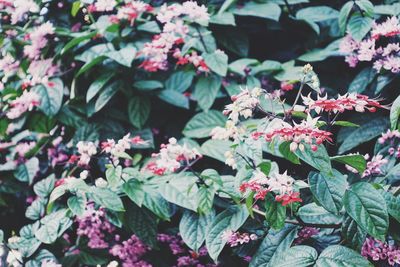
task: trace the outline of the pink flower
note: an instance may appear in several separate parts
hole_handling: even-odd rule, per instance
[[[292,193],[281,195],[279,195],[275,197],[275,200],[279,202],[282,202],[282,206],[284,206],[288,205],[292,203],[298,202],[302,202],[302,199],[298,196],[300,196],[300,193],[298,192],[290,192]]]
[[[97,0],[94,5],[95,9],[95,11],[99,12],[112,11],[117,4],[118,3],[114,0]]]
[[[23,143],[18,143],[15,147],[15,151],[18,155],[19,157],[24,158],[25,154],[29,152],[31,150],[36,146],[36,142],[21,142]]]
[[[136,235],[132,235],[128,240],[124,241],[120,244],[116,244],[109,250],[110,254],[119,258],[122,262],[122,267],[151,267],[151,265],[145,262],[140,259],[151,249],[143,243]]]
[[[14,0],[10,2],[13,3],[13,7],[14,7],[11,11],[11,24],[15,24],[26,19],[27,17],[27,13],[38,13],[40,9],[38,5],[32,0]]]
[[[387,262],[390,266],[394,266],[396,264],[400,264],[400,250],[394,245],[388,244],[390,243],[380,241],[369,236],[365,241],[362,247],[361,251],[361,255],[374,261],[380,261]]]
[[[313,236],[317,235],[319,232],[319,230],[317,228],[313,227],[304,226],[298,233],[298,237],[295,239],[294,243],[296,244],[300,244],[309,239]]]
[[[361,42],[360,45],[358,52],[358,60],[361,61],[371,61],[373,58],[376,52],[375,49],[375,40],[373,39],[368,39]]]
[[[246,233],[234,232],[231,230],[227,230],[222,233],[221,238],[226,242],[232,247],[235,247],[243,244],[248,243],[253,240],[257,240],[258,239],[257,235],[253,234]]]
[[[35,59],[39,58],[41,50],[42,49],[47,45],[48,41],[46,37],[50,35],[54,34],[54,28],[51,22],[46,22],[38,27],[34,28],[33,32],[31,32],[27,37],[31,40],[31,44],[24,47],[24,54],[31,59]]]
[[[90,161],[91,157],[97,153],[97,149],[96,145],[92,142],[89,142],[79,141],[76,146],[77,146],[78,152],[80,154],[79,158],[78,165],[83,166],[88,165]]]
[[[4,76],[3,81],[7,80],[7,78],[15,74],[17,71],[19,67],[20,62],[14,59],[10,54],[6,54],[1,60],[0,58],[0,70],[2,70],[4,74]]]
[[[318,115],[321,111],[337,113],[342,113],[346,111],[353,110],[359,112],[363,112],[367,110],[371,112],[375,112],[377,108],[384,108],[378,101],[371,99],[367,96],[360,94],[352,93],[348,93],[342,96],[340,94],[337,99],[327,99],[327,96],[323,97],[318,96],[317,100],[313,100],[310,95],[306,96],[308,97],[302,96],[304,105],[308,106],[308,110],[315,110]]]
[[[26,80],[26,82],[29,86],[33,86],[39,84],[43,84],[48,83],[50,77],[54,76],[59,70],[58,66],[53,64],[51,59],[44,59],[46,60],[42,60],[32,61],[27,71],[29,75]]]
[[[400,34],[400,25],[398,20],[396,16],[392,16],[394,17],[389,18],[384,22],[380,24],[374,24],[371,33],[372,38],[377,39],[381,37],[382,36],[388,37],[393,36]]]
[[[133,25],[136,18],[140,16],[140,14],[145,12],[149,12],[153,10],[153,7],[150,5],[141,1],[133,1],[127,3],[123,6],[119,8],[116,17],[119,20],[125,20],[129,21],[131,25]]]
[[[10,102],[10,109],[7,113],[6,116],[10,119],[14,119],[18,118],[24,113],[28,111],[31,111],[34,107],[39,106],[40,102],[40,100],[39,95],[34,92],[32,92],[24,91],[22,95],[16,99]]]
[[[367,163],[366,169],[362,175],[362,179],[363,178],[373,175],[378,175],[382,174],[382,172],[381,167],[387,164],[388,162],[388,160],[384,158],[383,157],[383,156],[378,154],[378,155],[375,156],[369,161]],[[365,155],[366,159],[368,159],[369,155],[367,154]]]

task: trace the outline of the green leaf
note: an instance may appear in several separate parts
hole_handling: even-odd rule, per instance
[[[118,166],[116,167],[112,166],[106,169],[106,178],[108,182],[111,187],[115,187],[115,186],[119,185],[119,184],[121,180],[122,170],[122,166]]]
[[[353,14],[350,19],[347,26],[349,32],[353,38],[357,41],[361,41],[366,35],[370,30],[372,26],[373,20],[371,17],[363,16],[358,12],[354,14]]]
[[[120,64],[125,66],[129,68],[130,67],[131,67],[132,62],[135,58],[136,54],[136,48],[132,46],[128,46],[118,50],[110,51],[104,54],[107,57],[112,59]]]
[[[235,18],[233,14],[229,12],[222,12],[224,13],[219,13],[210,17],[210,23],[214,24],[225,25],[230,25],[234,26],[236,25],[235,20]]]
[[[329,177],[317,172],[310,172],[308,178],[311,192],[318,201],[326,210],[336,214],[339,214],[343,206],[342,201],[347,186],[346,177],[342,175],[338,171],[334,177]]]
[[[301,9],[296,13],[296,19],[305,21],[306,23],[310,25],[317,34],[319,34],[320,30],[318,24],[317,26],[316,22],[321,22],[332,19],[336,19],[338,17],[339,13],[338,11],[328,6],[312,6],[314,7],[309,7]]]
[[[366,232],[360,228],[357,224],[351,217],[346,214],[343,221],[341,232],[343,238],[346,243],[346,244],[359,251],[360,251],[363,245],[366,238]]]
[[[209,254],[211,258],[215,261],[217,261],[218,257],[225,245],[226,240],[223,240],[221,236],[224,231],[228,230],[237,231],[243,224],[246,220],[248,218],[249,214],[245,206],[231,206],[216,216],[210,225],[209,230],[206,235],[206,245]]]
[[[388,213],[400,223],[400,198],[399,196],[395,196],[389,192],[381,191],[383,192],[381,192],[384,198],[388,209]]]
[[[338,152],[340,155],[358,146],[359,145],[371,140],[378,136],[388,128],[389,121],[380,117],[378,118],[372,119],[363,124],[358,128],[357,128],[346,137],[343,142],[340,146]]]
[[[323,145],[319,145],[317,150],[315,152],[311,149],[310,145],[306,144],[305,143],[305,148],[303,152],[299,149],[296,150],[295,153],[298,157],[311,166],[323,173],[330,174],[332,173],[332,169],[330,159],[328,154],[324,146]]]
[[[203,143],[201,147],[201,154],[205,156],[207,156],[213,158],[222,162],[225,162],[226,158],[224,154],[226,153],[224,152],[230,151],[230,148],[232,144],[232,142],[227,140],[216,140],[210,139]]]
[[[338,55],[339,53],[339,45],[341,41],[342,40],[336,40],[323,49],[317,48],[310,51],[300,56],[298,59],[305,62],[311,62],[320,61],[324,60],[329,57]]]
[[[278,230],[283,228],[285,224],[286,214],[286,207],[284,206],[279,202],[275,201],[274,197],[271,196],[273,195],[268,194],[265,200],[265,217],[268,224],[272,229]]]
[[[288,142],[284,142],[279,145],[279,151],[285,159],[289,160],[290,161],[295,164],[300,164],[300,162],[299,157],[295,156],[297,155],[291,151],[290,150],[290,143]]]
[[[247,67],[256,66],[260,64],[258,60],[254,59],[246,58],[241,58],[243,59],[239,59],[229,64],[229,71],[233,72],[240,75],[245,76],[246,74],[244,71]]]
[[[393,103],[390,109],[390,120],[391,128],[392,130],[396,129],[398,122],[398,121],[400,114],[400,96],[398,96]]]
[[[377,239],[384,240],[387,232],[389,221],[387,207],[384,199],[379,193],[371,184],[364,182],[360,182],[351,186],[351,188],[346,191],[343,201],[345,209],[352,219],[354,219],[361,228],[369,234]]]
[[[306,267],[310,266],[314,264],[318,256],[317,251],[312,247],[301,245],[291,247],[274,259],[269,266],[274,267],[286,267],[291,266],[302,267]]]
[[[212,105],[213,104],[216,97],[221,86],[222,79],[218,76],[208,76],[204,77],[200,77],[195,86],[195,88],[193,94],[194,99],[196,99],[200,107],[204,110],[208,110]]]
[[[297,232],[297,228],[295,225],[291,225],[287,224],[284,228],[279,231],[272,230],[268,231],[268,235],[264,238],[260,246],[254,255],[250,263],[249,267],[267,267],[272,259],[277,257],[278,254],[283,252],[290,248],[291,245],[296,236]]]
[[[84,213],[87,201],[86,196],[85,194],[77,193],[76,195],[69,197],[68,201],[67,202],[68,207],[72,212],[74,215],[78,216],[82,216]]]
[[[147,210],[148,209],[141,208],[134,204],[135,203],[131,203],[127,206],[127,210],[124,215],[125,215],[124,219],[126,225],[135,235],[139,237],[139,239],[151,247],[155,247],[157,243],[157,221],[154,215]]]
[[[133,84],[133,87],[138,89],[141,90],[145,90],[145,91],[149,90],[153,90],[163,88],[163,84],[161,82],[154,80],[141,80],[143,81],[138,81]]]
[[[74,18],[76,16],[79,11],[81,7],[81,1],[76,1],[74,2],[73,2],[71,10],[71,14]]]
[[[88,62],[83,65],[75,76],[75,78],[77,78],[84,73],[92,68],[96,65],[104,61],[105,58],[106,60],[106,56],[99,56]]]
[[[172,209],[170,204],[157,192],[155,191],[149,190],[146,188],[147,189],[143,190],[145,193],[144,202],[143,200],[143,205],[150,210],[160,218],[164,220],[169,220],[170,217],[172,213]]]
[[[187,97],[180,93],[174,90],[162,90],[158,95],[158,97],[164,101],[173,105],[179,107],[187,109],[189,108],[189,100]]]
[[[128,109],[128,115],[129,119],[133,126],[137,128],[141,129],[146,122],[150,114],[151,106],[151,105],[150,101],[148,97],[143,97],[135,96],[129,100]]]
[[[228,57],[225,53],[220,50],[218,50],[212,53],[207,53],[202,55],[204,59],[207,66],[213,71],[219,75],[224,77],[227,73],[228,67]]]
[[[306,223],[327,224],[336,224],[340,223],[341,219],[341,216],[338,216],[327,211],[322,207],[317,205],[316,203],[312,203],[302,206],[298,211],[298,215],[301,219],[302,221]]]
[[[365,91],[367,87],[372,81],[374,78],[376,73],[375,73],[374,69],[368,67],[363,69],[362,69],[353,80],[350,85],[348,91],[350,93],[361,93]]]
[[[223,47],[241,57],[246,57],[248,56],[249,46],[249,39],[246,33],[237,28],[236,27],[235,31],[229,31],[219,32],[218,35],[218,41]]]
[[[351,127],[359,127],[359,125],[348,121],[335,121],[334,124],[336,126]]]
[[[183,134],[187,137],[194,138],[202,138],[209,137],[211,130],[217,127],[224,127],[226,119],[226,117],[222,115],[220,111],[213,110],[209,110],[209,111],[196,114],[194,117],[192,117],[183,130]]]
[[[353,154],[348,154],[350,155],[337,156],[331,157],[331,160],[333,160],[350,166],[354,168],[358,171],[359,174],[361,174],[365,171],[366,167],[366,162],[365,158],[361,155]]]
[[[193,71],[179,71],[172,73],[169,77],[165,82],[165,88],[168,90],[173,90],[182,93],[186,91],[191,85],[195,74]]]
[[[338,19],[338,22],[341,34],[343,34],[345,33],[347,21],[354,4],[354,2],[352,1],[350,1],[343,5],[340,11]]]
[[[62,103],[63,96],[64,90],[64,86],[62,80],[57,78],[48,80],[50,81],[42,85],[37,86],[32,89],[40,96],[40,104],[39,108],[48,116],[53,116],[57,114],[61,107]]]
[[[214,219],[215,215],[214,211],[208,213],[204,215],[199,215],[193,212],[186,210],[183,215],[179,224],[179,232],[183,240],[187,246],[197,252],[202,245],[205,240],[208,229]]]
[[[72,39],[65,45],[61,51],[61,55],[65,54],[68,51],[74,47],[79,44],[82,44],[84,41],[89,40],[97,34],[97,31],[92,31],[94,32],[86,33],[84,35],[76,37]],[[77,1],[73,4],[78,3],[80,7],[80,1]]]
[[[316,263],[314,267],[330,267],[328,266],[337,267],[350,267],[369,266],[373,266],[368,260],[355,251],[346,247],[338,245],[333,245],[328,247],[320,254]]]
[[[53,190],[55,182],[55,176],[53,175],[51,175],[46,178],[38,182],[34,185],[33,189],[37,196],[44,198],[48,197],[52,190]]]
[[[88,103],[93,97],[97,95],[97,94],[105,85],[113,76],[108,73],[106,73],[102,75],[93,82],[88,89],[86,96],[86,102]]]
[[[246,2],[243,6],[237,7],[230,11],[232,12],[236,15],[243,16],[252,16],[264,18],[273,20],[278,21],[281,13],[281,9],[280,9],[279,5],[278,5],[274,3],[262,3],[250,2]]]
[[[95,187],[92,187],[91,190],[90,195],[89,193],[91,199],[99,205],[108,209],[115,211],[124,211],[124,207],[122,202],[119,196],[114,192],[108,189]]]
[[[127,195],[133,202],[140,207],[141,207],[144,201],[145,196],[145,192],[143,190],[142,183],[137,180],[133,178],[123,184],[122,189],[123,187],[123,190]]]
[[[25,215],[28,218],[32,220],[36,220],[40,219],[43,215],[45,211],[46,200],[42,198],[36,198],[32,203],[26,210]]]
[[[30,184],[32,184],[34,178],[39,170],[39,162],[38,158],[34,157],[22,164],[20,164],[14,172],[16,179],[22,182],[27,182]]]
[[[160,28],[157,23],[158,22],[153,21],[149,21],[137,26],[137,30],[144,31],[152,33],[159,33],[161,32]]]
[[[102,90],[100,94],[95,103],[95,107],[94,108],[95,112],[96,112],[102,109],[111,99],[118,91],[120,86],[121,85],[119,81],[117,81],[112,83]]]
[[[366,0],[358,0],[354,2],[360,9],[364,11],[364,15],[366,15],[370,17],[373,17],[374,13],[374,6],[370,1]]]

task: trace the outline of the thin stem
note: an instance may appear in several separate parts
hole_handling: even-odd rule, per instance
[[[303,82],[305,81],[302,81],[298,92],[296,96],[295,100],[290,110],[290,111],[294,111],[293,110],[299,99],[305,83]]]
[[[294,16],[294,12],[293,12],[292,8],[287,0],[284,0],[285,4],[288,9],[290,15],[293,16]]]
[[[236,152],[249,166],[255,170],[256,168],[256,167],[253,161],[250,161],[245,157],[239,153]]]

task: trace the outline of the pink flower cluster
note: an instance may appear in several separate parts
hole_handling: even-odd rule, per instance
[[[375,239],[369,236],[365,241],[362,247],[361,252],[362,256],[366,258],[371,259],[375,261],[387,262],[390,266],[393,266],[400,263],[400,250],[397,246],[388,244],[387,242],[383,242],[379,240]]]
[[[46,84],[51,87],[51,83],[49,83],[49,78],[55,75],[59,72],[59,68],[58,66],[53,64],[51,59],[46,59],[44,60],[40,60],[32,61],[27,71],[28,75],[23,86],[27,87],[28,86],[34,86],[38,84]]]
[[[171,251],[173,255],[177,256],[176,264],[172,266],[179,267],[195,266],[198,267],[216,267],[217,265],[209,263],[203,263],[209,261],[208,254],[206,247],[204,246],[199,249],[198,253],[187,248],[181,238],[177,235],[162,234],[158,234],[157,238],[160,243],[166,243]]]
[[[248,243],[251,241],[256,240],[258,239],[257,235],[253,234],[245,233],[235,232],[231,230],[227,230],[222,233],[221,238],[231,246],[229,247],[235,247],[243,244]]]
[[[22,142],[18,143],[15,147],[15,151],[17,155],[21,158],[24,158],[26,153],[27,153],[36,146],[36,142],[32,141],[33,142]]]
[[[365,171],[361,174],[362,179],[363,178],[375,175],[379,175],[383,173],[381,169],[381,167],[388,163],[388,159],[383,158],[383,156],[379,154],[375,156],[370,160],[367,163]],[[344,166],[350,171],[354,173],[358,173],[358,171],[354,168],[348,165]],[[369,154],[365,154],[364,157],[366,161],[370,158]]]
[[[24,47],[24,55],[33,60],[38,59],[41,51],[48,43],[47,37],[50,35],[54,34],[54,30],[55,30],[51,22],[46,22],[37,27],[30,33],[25,37],[26,39],[31,41],[31,44]]]
[[[168,172],[174,172],[181,167],[186,164],[188,165],[191,161],[201,157],[201,155],[196,148],[188,148],[186,144],[182,145],[178,144],[176,138],[170,138],[168,144],[162,144],[161,147],[160,152],[152,155],[152,157],[155,159],[149,163],[145,168],[157,175],[162,175]]]
[[[249,190],[255,193],[254,197],[257,201],[259,199],[263,200],[269,192],[273,192],[276,194],[275,199],[276,201],[281,202],[283,206],[296,202],[302,202],[302,200],[299,196],[299,192],[294,192],[293,184],[295,180],[286,173],[281,174],[277,173],[278,172],[270,174],[268,178],[264,173],[257,169],[253,174],[252,178],[248,181],[241,184],[239,188],[239,192],[245,193]]]
[[[302,121],[298,124],[294,123],[293,126],[287,123],[280,119],[276,119],[272,120],[268,126],[267,131],[263,132],[253,132],[252,137],[256,140],[263,136],[267,142],[270,142],[277,138],[282,141],[290,142],[290,150],[294,151],[297,149],[304,150],[304,146],[303,142],[310,145],[312,150],[315,151],[319,148],[316,146],[326,141],[332,142],[332,133],[322,130],[318,129],[316,125],[318,118],[313,119],[309,116],[307,119]]]
[[[52,146],[47,149],[47,154],[49,159],[51,163],[51,166],[54,167],[58,164],[62,163],[67,162],[69,157],[66,152],[63,146],[62,145],[62,138],[63,132],[62,130],[62,134],[52,141]]]
[[[16,119],[20,117],[23,114],[28,111],[30,111],[35,107],[40,105],[40,98],[38,94],[32,91],[31,92],[25,91],[24,91],[21,96],[14,100],[13,100],[8,104],[10,104],[10,108],[6,114],[7,118],[12,119]]]
[[[113,16],[113,19],[116,21],[124,20],[128,21],[131,25],[133,25],[135,21],[139,16],[145,12],[149,12],[153,11],[153,7],[150,5],[141,1],[132,1],[128,2],[124,5],[118,8],[117,16]]]
[[[400,56],[399,58],[400,46],[398,40],[392,39],[400,34],[400,23],[396,17],[392,17],[380,24],[374,24],[373,28],[369,36],[360,42],[353,39],[351,35],[347,35],[340,44],[339,50],[346,55],[346,60],[350,67],[355,67],[359,61],[373,61],[373,68],[379,72],[383,69],[396,73],[400,72]],[[377,46],[377,40],[381,39],[382,37],[388,39],[388,42],[385,42],[385,46]]]
[[[124,241],[120,244],[116,244],[109,250],[110,254],[119,258],[122,263],[122,267],[151,267],[152,265],[140,259],[151,249],[143,243],[136,235],[132,235],[129,239]]]
[[[354,110],[358,112],[363,112],[367,110],[371,112],[375,112],[377,108],[381,108],[383,107],[378,101],[370,99],[365,95],[353,93],[348,93],[342,96],[340,95],[335,99],[328,99],[326,94],[324,97],[318,96],[317,100],[313,100],[310,95],[306,96],[308,97],[302,96],[304,105],[308,106],[308,110],[315,110],[318,115],[320,112],[324,112],[342,113],[346,111]]]
[[[16,73],[19,67],[20,62],[18,60],[14,59],[14,57],[9,54],[7,54],[2,58],[0,60],[0,70],[2,70],[4,74],[4,77],[2,78],[2,82],[6,82],[8,78]]]
[[[244,118],[248,118],[252,116],[254,110],[259,103],[259,98],[262,93],[262,89],[257,87],[251,90],[245,89],[240,93],[231,97],[232,103],[225,106],[223,113],[225,115],[236,124],[239,120],[239,116],[243,116]]]
[[[182,4],[177,4],[177,3],[170,5],[164,4],[157,14],[157,20],[164,24],[162,33],[154,36],[152,42],[146,43],[141,52],[145,59],[141,65],[141,67],[150,72],[155,72],[159,70],[166,70],[168,67],[168,58],[170,53],[173,53],[173,57],[177,59],[177,64],[184,65],[191,63],[200,71],[209,71],[202,57],[194,53],[186,55],[183,55],[177,46],[185,42],[184,40],[189,32],[189,27],[185,25],[185,21],[201,23],[207,23],[209,19],[209,15],[205,6],[200,6],[195,2],[189,1]]]
[[[114,163],[115,164],[119,164],[118,159],[126,150],[130,149],[132,144],[146,144],[147,142],[143,140],[140,136],[136,136],[132,138],[131,138],[129,133],[126,135],[121,139],[116,142],[115,141],[114,139],[109,139],[106,141],[101,143],[101,149],[106,153],[110,154],[111,157]]]
[[[26,20],[28,16],[28,13],[37,13],[40,11],[39,7],[35,2],[34,0],[1,0],[0,3],[0,11],[4,11],[8,14],[10,15],[11,20],[11,24],[16,24],[19,22]]]
[[[300,244],[314,236],[318,234],[319,234],[319,230],[317,228],[313,227],[305,226],[298,232],[297,237],[294,241],[295,244]]]
[[[102,12],[106,12],[113,11],[116,5],[117,5],[117,1],[115,0],[97,0],[94,4],[94,8],[90,10],[93,11]]]
[[[75,218],[78,223],[77,236],[84,236],[88,238],[88,247],[95,249],[101,249],[108,248],[110,243],[106,240],[107,234],[111,234],[115,231],[115,227],[105,218],[105,212],[103,208],[96,210],[93,204],[90,204],[86,206],[83,216]]]
[[[81,155],[78,158],[78,165],[83,166],[85,166],[89,164],[91,157],[97,153],[97,147],[94,143],[89,141],[90,142],[79,141],[76,146],[79,154]]]
[[[389,155],[393,155],[397,158],[400,158],[400,145],[395,141],[399,141],[400,139],[400,132],[397,130],[392,130],[388,129],[386,133],[382,133],[382,135],[378,140],[379,143],[383,145],[384,144],[389,143],[389,146],[388,151]]]

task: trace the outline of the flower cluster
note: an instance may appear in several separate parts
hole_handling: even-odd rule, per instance
[[[172,266],[181,267],[191,266],[202,267],[215,267],[218,266],[207,262],[209,262],[209,258],[206,256],[208,255],[206,247],[201,247],[198,252],[193,251],[188,249],[179,235],[161,234],[157,234],[157,240],[163,244],[167,244],[170,250],[173,255],[177,256],[176,263]]]
[[[209,19],[209,15],[205,6],[199,6],[196,2],[188,1],[181,4],[176,3],[171,5],[164,4],[160,9],[157,15],[157,20],[164,24],[162,33],[154,36],[152,42],[146,43],[141,52],[145,59],[141,65],[141,67],[150,72],[155,72],[159,70],[166,70],[168,67],[168,57],[170,53],[173,53],[173,57],[177,59],[177,65],[185,65],[189,63],[193,64],[199,71],[207,72],[208,68],[205,63],[203,58],[193,51],[191,54],[183,54],[177,46],[185,42],[185,38],[189,32],[189,27],[184,23],[187,22],[207,23]]]
[[[27,35],[26,39],[31,41],[31,44],[24,47],[24,55],[28,57],[30,59],[35,60],[39,58],[41,50],[48,44],[47,36],[54,34],[54,27],[51,22],[46,22],[35,28],[32,32]]]
[[[400,146],[398,142],[400,139],[400,132],[397,130],[392,130],[388,129],[386,133],[382,133],[382,135],[378,140],[379,144],[383,145],[388,144],[389,146],[388,150],[387,151],[389,154],[395,156],[396,158],[400,158]]]
[[[394,39],[400,34],[400,23],[396,17],[392,17],[380,24],[375,23],[369,36],[360,42],[353,39],[351,35],[347,35],[340,44],[340,51],[346,55],[346,60],[350,67],[355,67],[359,61],[373,61],[373,68],[380,72],[382,69],[396,73],[400,72],[400,59],[399,55],[400,49],[399,41]],[[387,39],[384,46],[378,45],[378,41],[383,38]]]
[[[4,75],[1,81],[0,86],[0,90],[4,87],[3,83],[7,82],[8,78],[16,73],[19,67],[20,62],[17,60],[12,56],[10,54],[6,54],[3,58],[0,59],[0,70],[2,70]]]
[[[43,59],[45,60],[40,60],[32,61],[27,71],[28,74],[25,80],[24,87],[30,86],[34,86],[38,84],[45,84],[51,87],[52,83],[50,81],[49,83],[49,78],[55,75],[59,72],[59,67],[56,65],[52,63],[52,59]]]
[[[262,89],[257,87],[251,90],[247,89],[242,89],[242,92],[237,95],[232,96],[231,99],[233,103],[226,105],[225,110],[224,108],[223,114],[229,116],[227,117],[234,122],[235,124],[239,121],[239,117],[242,116],[245,118],[249,118],[253,115],[253,111],[259,103],[259,98],[262,93]]]
[[[343,95],[339,95],[336,99],[328,99],[327,95],[323,96],[325,97],[318,96],[317,100],[313,100],[310,95],[306,96],[302,96],[304,105],[307,105],[308,111],[313,110],[318,114],[325,111],[325,112],[342,113],[346,111],[354,110],[358,112],[363,112],[367,110],[371,112],[375,112],[377,108],[381,108],[383,107],[378,101],[371,99],[367,96],[359,94],[353,93],[348,93]]]
[[[16,24],[19,22],[26,20],[28,16],[27,17],[28,13],[37,13],[40,11],[39,7],[35,2],[34,0],[4,0],[0,1],[0,10],[4,10],[8,14],[10,14],[11,24]]]
[[[115,141],[114,139],[109,139],[106,141],[101,143],[101,149],[106,153],[110,154],[111,157],[114,163],[114,164],[118,164],[118,159],[126,150],[130,149],[132,144],[146,144],[147,142],[143,140],[140,136],[136,136],[132,138],[130,138],[130,134],[127,134],[121,139],[116,142]]]
[[[108,248],[109,244],[107,240],[107,234],[111,234],[115,231],[115,227],[105,218],[105,210],[102,208],[96,210],[93,204],[88,204],[85,209],[84,213],[82,216],[75,218],[78,223],[77,236],[83,236],[88,238],[88,247],[95,249]]]
[[[294,242],[296,244],[300,244],[314,236],[318,234],[319,234],[319,230],[317,228],[313,227],[305,226],[298,232],[297,237]]]
[[[35,107],[40,105],[40,98],[38,94],[32,91],[24,91],[21,96],[16,99],[11,101],[10,104],[10,108],[6,114],[7,118],[12,119],[16,119],[20,117],[23,114],[28,111],[30,111]]]
[[[362,256],[366,258],[372,259],[374,261],[387,262],[390,266],[394,266],[396,264],[400,264],[400,249],[394,245],[389,244],[389,243],[378,240],[371,237],[368,237],[365,241],[362,247],[361,252]]]
[[[260,137],[264,137],[267,142],[270,142],[277,138],[281,141],[285,141],[290,142],[290,150],[294,151],[297,149],[304,150],[304,146],[303,142],[310,145],[312,150],[315,151],[319,148],[316,146],[326,141],[332,142],[332,140],[330,132],[318,129],[316,125],[318,121],[318,118],[311,118],[311,116],[308,116],[307,120],[303,120],[298,124],[291,125],[278,118],[274,119],[269,123],[268,128],[265,132],[260,132],[258,131],[253,133],[252,136],[255,140],[259,139]]]
[[[94,143],[89,141],[87,142],[83,141],[79,141],[76,146],[79,154],[78,158],[74,157],[72,157],[73,159],[71,160],[76,161],[74,160],[78,159],[78,165],[83,166],[85,166],[89,164],[91,157],[97,153],[97,147]]]
[[[381,167],[387,164],[388,160],[383,157],[383,156],[379,154],[372,157],[369,161],[369,158],[370,158],[369,154],[365,154],[364,156],[365,160],[368,160],[367,163],[365,171],[361,174],[361,177],[364,178],[371,176],[378,175],[380,175],[384,172],[381,170]],[[345,165],[346,169],[354,173],[358,173],[358,171],[354,168],[348,165]]]
[[[122,267],[132,267],[136,266],[147,267],[151,267],[152,265],[140,259],[151,249],[143,243],[136,235],[132,235],[129,239],[124,241],[120,244],[116,244],[109,250],[110,254],[119,258],[122,263]]]
[[[178,144],[176,138],[170,138],[168,144],[162,144],[159,153],[152,154],[152,157],[155,159],[148,164],[147,164],[146,168],[155,174],[162,175],[168,172],[174,172],[185,164],[190,164],[190,161],[202,156],[201,155],[196,148],[189,148],[186,144],[182,145]]]
[[[257,235],[253,234],[245,233],[235,232],[231,230],[227,230],[222,233],[221,238],[232,247],[235,247],[243,244],[248,243],[253,240],[257,240]]]
[[[135,21],[139,16],[145,12],[151,12],[154,8],[150,5],[141,1],[131,1],[126,3],[118,9],[117,15],[112,18],[116,19],[115,18],[119,21],[121,20],[125,20],[129,22],[131,26],[132,25],[133,25]]]
[[[283,207],[291,203],[303,201],[299,197],[299,193],[294,191],[293,187],[295,180],[290,176],[286,173],[280,174],[276,172],[271,174],[267,177],[263,172],[258,169],[253,173],[252,177],[249,181],[241,183],[239,190],[243,193],[249,190],[255,193],[254,198],[257,199],[265,199],[265,197],[269,192],[273,192],[276,194],[275,201],[282,202]]]

